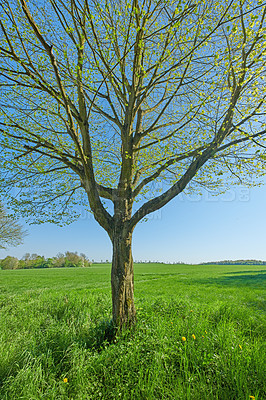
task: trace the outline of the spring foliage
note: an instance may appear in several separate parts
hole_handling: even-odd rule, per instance
[[[91,209],[99,223],[109,232],[111,207],[109,200],[115,202],[121,181],[127,187],[120,196],[128,197],[130,202],[150,200],[133,215],[131,227],[150,212],[161,207],[183,190],[199,190],[203,187],[223,191],[231,183],[255,184],[254,176],[264,175],[265,143],[265,47],[265,5],[263,1],[177,1],[173,0],[155,1],[97,1],[49,0],[45,1],[3,0],[1,4],[1,36],[0,59],[1,83],[0,128],[3,163],[2,168],[2,190],[16,187],[16,196],[11,192],[12,201],[26,217],[31,217],[37,222],[51,221],[61,223],[63,218],[67,222],[78,216],[81,206]],[[25,180],[31,183],[25,187]]]

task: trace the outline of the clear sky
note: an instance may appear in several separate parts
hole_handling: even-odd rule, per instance
[[[133,241],[133,256],[135,260],[152,261],[196,263],[228,259],[257,259],[266,260],[266,186],[250,188],[240,187],[234,187],[224,195],[213,197],[206,192],[200,197],[195,195],[186,197],[182,194],[171,202],[160,211],[150,216],[149,220],[138,225],[135,230]],[[26,252],[35,253],[49,257],[55,256],[58,252],[73,251],[84,252],[92,261],[111,260],[112,255],[110,241],[104,230],[93,220],[92,216],[83,216],[76,222],[63,228],[50,224],[26,226],[29,234],[25,239],[23,245],[6,250],[0,250],[0,258],[11,255],[21,258]]]

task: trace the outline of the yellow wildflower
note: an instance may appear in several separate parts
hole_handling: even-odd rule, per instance
[[[192,333],[192,337],[195,341],[196,337],[194,334],[193,335]]]
[[[239,347],[242,351],[242,347],[239,343]]]
[[[255,396],[250,395],[249,398],[253,400],[255,400]]]
[[[64,383],[67,383],[68,381],[67,377],[66,379],[65,377],[63,380]]]
[[[185,342],[186,341],[186,337],[182,337],[182,341]]]

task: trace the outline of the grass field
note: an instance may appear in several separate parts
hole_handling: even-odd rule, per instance
[[[229,266],[211,265],[205,266],[146,264],[135,264],[135,296],[138,318],[136,327],[130,332],[126,332],[113,343],[108,342],[111,331],[110,265],[99,265],[86,269],[61,269],[0,271],[0,399],[11,400],[41,400],[140,399],[202,400],[222,399],[231,400],[266,399],[265,378],[265,334],[266,330],[264,277],[266,270],[261,266]]]

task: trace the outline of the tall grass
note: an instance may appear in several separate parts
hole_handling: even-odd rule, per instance
[[[258,400],[266,399],[265,382],[265,314],[263,310],[264,291],[263,286],[264,271],[260,267],[240,266],[203,266],[190,266],[136,265],[136,303],[138,311],[138,320],[135,328],[114,340],[110,322],[111,314],[111,303],[108,277],[110,273],[108,267],[102,266],[90,270],[38,271],[0,271],[0,277],[4,291],[0,297],[0,399],[11,400],[23,399],[28,400],[44,399],[48,400],[133,399],[170,399],[175,400],[220,399],[245,400],[253,396]]]

